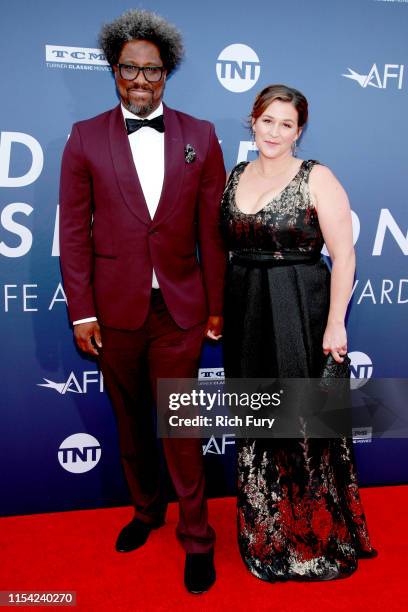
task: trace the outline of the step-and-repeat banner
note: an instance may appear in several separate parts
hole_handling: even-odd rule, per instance
[[[112,75],[96,42],[100,27],[130,7],[121,0],[71,0],[65,3],[42,0],[38,4],[17,0],[3,8],[0,23],[2,90],[0,98],[0,243],[1,277],[0,327],[2,356],[0,451],[1,514],[40,512],[128,503],[128,497],[119,459],[114,418],[96,362],[80,354],[74,346],[60,274],[58,238],[58,193],[60,158],[73,122],[96,115],[118,104]],[[317,159],[331,167],[346,188],[351,200],[358,265],[348,325],[353,377],[357,378],[406,377],[408,362],[408,273],[406,267],[408,251],[407,177],[408,5],[407,0],[285,0],[249,2],[238,0],[196,2],[149,0],[143,6],[172,20],[184,34],[187,53],[182,67],[168,81],[165,98],[168,105],[215,123],[228,170],[239,161],[255,155],[245,121],[257,92],[269,83],[284,83],[302,90],[310,102],[310,120],[300,143],[298,157]],[[360,418],[353,434],[361,484],[408,482],[407,439],[373,436],[372,421],[376,408],[365,404],[363,395]],[[234,435],[203,440],[210,494],[222,495],[234,493]],[[222,348],[205,346],[200,376],[206,379],[222,377]],[[407,399],[396,392],[390,393],[385,408],[397,418]]]

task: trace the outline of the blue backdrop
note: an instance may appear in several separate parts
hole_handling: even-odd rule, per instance
[[[1,16],[0,31],[2,70],[0,165],[0,221],[2,375],[0,451],[1,514],[26,513],[127,503],[128,499],[118,457],[114,418],[95,362],[78,353],[73,343],[60,276],[58,252],[58,192],[60,157],[73,122],[95,115],[117,104],[113,80],[96,43],[100,26],[130,7],[120,0],[94,0],[59,3],[43,0],[36,4],[15,0]],[[227,169],[254,154],[245,121],[256,93],[267,84],[282,82],[302,90],[310,102],[310,121],[300,143],[299,157],[317,159],[330,166],[348,191],[352,205],[358,266],[348,326],[354,377],[405,377],[408,365],[406,316],[408,300],[408,275],[405,270],[408,247],[406,194],[408,54],[408,2],[373,0],[260,0],[254,5],[242,0],[196,2],[159,0],[143,4],[174,22],[184,34],[187,54],[183,67],[168,81],[165,98],[168,105],[214,122],[222,145]],[[362,417],[354,436],[361,484],[408,482],[407,439],[371,438],[370,423]],[[234,493],[232,436],[204,441],[211,495]],[[222,375],[221,349],[207,346],[203,354],[201,377]],[[406,399],[397,393],[389,397],[390,409],[402,412]]]

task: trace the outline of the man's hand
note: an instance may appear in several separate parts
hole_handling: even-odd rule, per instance
[[[223,317],[219,316],[210,316],[208,319],[204,334],[205,337],[216,341],[220,339],[222,336],[221,332],[223,327]]]
[[[97,321],[91,321],[93,322],[81,323],[74,325],[74,335],[76,343],[79,349],[85,352],[96,356],[99,354],[97,349],[102,347],[100,327]]]

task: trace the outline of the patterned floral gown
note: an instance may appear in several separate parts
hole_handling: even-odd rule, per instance
[[[246,214],[238,209],[235,199],[236,187],[248,162],[239,163],[232,171],[222,200],[222,226],[230,253],[230,262],[227,273],[225,310],[224,357],[226,375],[231,378],[318,377],[323,363],[322,340],[329,308],[330,273],[320,255],[323,239],[316,212],[311,201],[308,182],[310,172],[316,161],[303,161],[298,172],[291,182],[258,213]],[[266,581],[295,580],[328,580],[349,576],[357,567],[358,558],[376,556],[370,543],[358,489],[351,441],[346,439],[237,439],[238,459],[238,540],[241,554],[251,573]]]

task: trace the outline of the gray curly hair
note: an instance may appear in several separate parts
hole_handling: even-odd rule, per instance
[[[183,43],[181,34],[176,27],[157,14],[141,9],[134,9],[127,11],[112,22],[104,25],[101,30],[99,37],[99,43],[108,62],[112,66],[118,63],[119,57],[124,44],[133,40],[147,40],[157,45],[168,75],[174,71],[182,60],[184,53]]]

